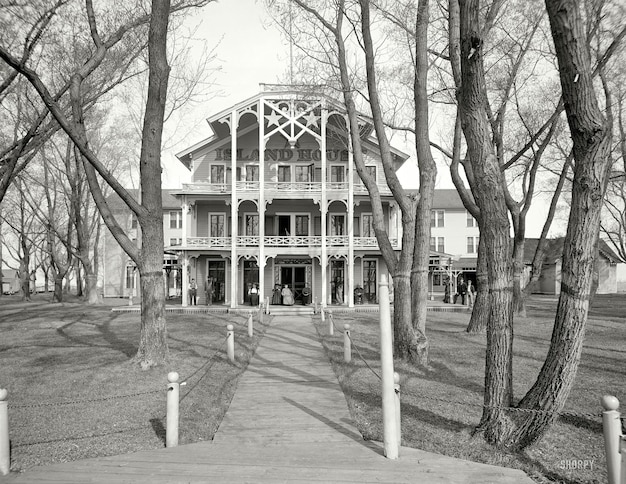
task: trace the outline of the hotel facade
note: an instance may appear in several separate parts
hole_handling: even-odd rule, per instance
[[[249,289],[257,284],[261,301],[272,301],[277,289],[287,286],[293,291],[297,304],[309,304],[315,301],[325,306],[350,306],[378,303],[378,282],[381,274],[389,274],[375,238],[370,198],[354,167],[353,155],[347,137],[345,108],[337,100],[320,93],[269,86],[259,94],[207,119],[213,135],[179,153],[176,158],[191,172],[191,181],[178,190],[164,191],[164,219],[165,243],[164,272],[170,297],[182,296],[181,305],[188,306],[187,288],[193,278],[198,286],[198,304],[207,304],[205,289],[210,278],[213,304],[234,308],[250,303]],[[478,228],[463,206],[455,190],[436,190],[432,219],[430,291],[443,294],[443,281],[446,275],[455,281],[461,273],[473,279],[478,241]],[[362,118],[360,124],[366,169],[377,182],[383,205],[386,231],[393,247],[399,251],[402,237],[401,214],[386,183],[378,149],[369,120]],[[123,297],[138,293],[134,267],[121,255],[116,255],[112,243],[106,255],[104,295]],[[406,154],[393,149],[393,157],[396,171],[409,158]]]

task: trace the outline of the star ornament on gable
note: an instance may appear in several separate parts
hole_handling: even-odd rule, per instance
[[[313,111],[312,111],[302,118],[306,120],[306,125],[307,127],[311,126],[318,127],[318,120],[320,117],[316,115]]]
[[[270,114],[266,116],[266,118],[268,122],[268,127],[270,127],[274,125],[276,126],[280,126],[280,121],[283,116],[282,114],[275,112],[277,111],[272,110]]]

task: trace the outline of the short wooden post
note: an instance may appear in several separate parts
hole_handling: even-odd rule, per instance
[[[347,364],[351,362],[351,348],[350,329],[350,325],[348,324],[344,324],[344,360]]]
[[[603,414],[603,428],[608,477],[608,484],[620,484],[620,471],[621,461],[620,451],[621,427],[620,414],[618,410],[619,406],[619,401],[615,396],[606,395],[602,397],[601,402],[604,409]]]
[[[326,311],[328,314],[328,315],[329,335],[332,336],[334,335],[334,322],[333,318],[332,311],[331,309],[327,309]]]
[[[128,300],[128,305],[131,306],[133,305],[133,297],[132,293],[129,293]]]
[[[7,475],[10,471],[10,446],[9,435],[8,412],[8,404],[7,400],[8,392],[6,389],[0,389],[0,475]]]
[[[179,375],[177,372],[170,372],[167,376],[168,381],[167,392],[167,404],[166,427],[166,448],[178,446],[179,434],[179,404],[180,384],[178,383]]]
[[[322,305],[320,308],[320,313],[321,321],[324,322],[325,322],[325,313],[324,308]]]
[[[381,334],[381,369],[382,391],[383,434],[384,448],[384,455],[390,459],[397,459],[399,454],[396,413],[396,409],[394,385],[394,379],[392,331],[390,311],[389,294],[389,289],[386,276],[381,274],[379,287],[380,328]]]
[[[270,300],[270,298],[268,297],[266,297],[265,302],[265,306],[264,310],[265,314],[269,314]]]
[[[317,314],[318,312],[318,300],[316,297],[314,300],[314,314]]]
[[[227,327],[227,354],[229,359],[231,363],[235,363],[234,344],[234,328],[232,324],[228,324]]]
[[[394,380],[395,401],[396,419],[396,425],[398,437],[398,446],[401,447],[401,411],[400,388],[400,377],[398,373],[394,372],[393,376]]]
[[[253,337],[254,332],[253,327],[253,317],[252,312],[249,312],[248,316],[247,325],[248,331],[248,335],[249,337]]]

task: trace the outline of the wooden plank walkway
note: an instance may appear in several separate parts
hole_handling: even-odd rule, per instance
[[[400,459],[392,461],[383,457],[382,444],[364,441],[351,421],[345,399],[317,337],[310,316],[277,316],[273,321],[242,378],[226,415],[213,441],[186,445],[180,447],[86,460],[36,468],[23,474],[0,478],[0,482],[35,483],[190,483],[218,482],[223,483],[279,483],[284,482],[365,483],[372,482],[395,483],[509,483],[532,484],[532,480],[521,471],[465,461],[404,447],[400,451]]]

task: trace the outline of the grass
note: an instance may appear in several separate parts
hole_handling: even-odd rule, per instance
[[[11,470],[19,472],[34,466],[164,447],[167,375],[171,371],[177,371],[186,385],[181,387],[179,443],[183,444],[212,439],[236,389],[237,380],[244,370],[267,326],[255,322],[255,337],[247,338],[247,318],[243,315],[216,314],[183,315],[167,314],[170,358],[164,367],[144,371],[131,361],[137,350],[140,322],[139,314],[111,312],[111,306],[89,307],[79,302],[56,304],[45,302],[42,295],[36,295],[32,303],[23,303],[16,297],[3,296],[0,300],[0,387],[9,390],[9,418],[12,449]],[[231,364],[224,353],[227,323],[235,324],[236,344],[236,364]]]
[[[537,482],[582,483],[604,483],[607,479],[600,414],[602,410],[600,400],[602,395],[611,394],[626,402],[624,391],[626,346],[626,301],[623,295],[596,296],[587,329],[584,351],[573,389],[563,411],[581,414],[577,417],[560,417],[540,442],[521,453],[512,453],[496,449],[471,432],[480,420],[484,381],[485,337],[468,335],[464,330],[469,320],[469,313],[429,313],[427,329],[431,344],[429,369],[413,368],[402,361],[395,361],[396,369],[401,375],[402,429],[403,445],[474,461],[522,469]],[[341,332],[336,329],[334,338],[328,336],[327,323],[318,322],[318,331],[347,398],[351,412],[360,431],[366,439],[382,440],[380,384],[379,379],[364,363],[380,374],[378,314],[335,314],[333,318],[338,329],[348,322],[351,326],[351,336],[362,356],[353,348],[353,363],[344,364]],[[520,399],[534,381],[547,352],[553,323],[556,298],[538,297],[532,301],[526,318],[517,318],[515,322],[514,365],[514,390],[516,399]],[[593,461],[593,469],[566,469],[575,460]]]

